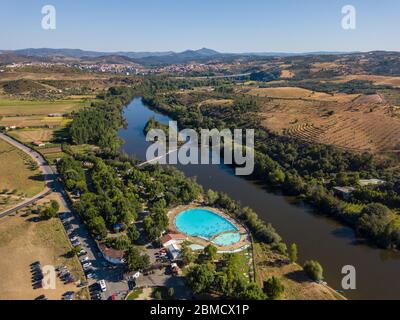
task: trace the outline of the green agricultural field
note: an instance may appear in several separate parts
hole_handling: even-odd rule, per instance
[[[40,101],[20,100],[4,99],[0,99],[0,116],[21,116],[42,115],[46,115],[54,113],[58,113],[63,114],[78,110],[86,106],[90,106],[90,102],[80,99],[68,99],[52,101]]]

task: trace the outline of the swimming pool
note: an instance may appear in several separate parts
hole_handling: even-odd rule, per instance
[[[195,209],[191,209],[184,211],[177,215],[175,222],[177,229],[181,232],[194,237],[199,237],[210,241],[212,239],[215,244],[223,246],[234,244],[240,240],[240,236],[236,227],[229,221],[223,217],[209,210],[201,208],[197,208]]]
[[[232,245],[240,241],[240,234],[237,232],[228,232],[230,233],[225,233],[213,239],[211,242],[219,246],[227,246]]]

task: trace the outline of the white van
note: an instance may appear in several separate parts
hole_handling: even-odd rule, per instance
[[[107,288],[105,280],[100,280],[98,283],[102,292],[108,291],[107,290]]]

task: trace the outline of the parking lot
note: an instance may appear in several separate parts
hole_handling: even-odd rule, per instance
[[[79,246],[82,250],[79,254],[79,260],[81,261],[85,274],[88,278],[88,285],[91,286],[101,280],[105,280],[107,287],[107,291],[101,293],[101,299],[111,299],[113,296],[116,300],[123,299],[129,290],[127,281],[123,280],[123,270],[121,266],[115,266],[107,262],[103,257],[94,240],[89,233],[81,219],[70,210],[68,204],[62,195],[60,190],[60,197],[66,210],[60,216],[60,217],[73,247]]]

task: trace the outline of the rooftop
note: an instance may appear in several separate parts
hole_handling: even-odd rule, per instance
[[[340,192],[345,193],[351,193],[356,190],[354,189],[356,188],[348,186],[344,186],[342,187],[334,187],[333,189]]]
[[[104,255],[110,258],[117,259],[123,259],[124,255],[124,251],[122,250],[118,250],[111,248],[107,247],[104,243],[100,243],[99,246]]]
[[[164,235],[160,240],[162,244],[169,242],[167,241],[176,240],[186,240],[187,238],[187,236],[180,233],[169,233],[171,234]]]

